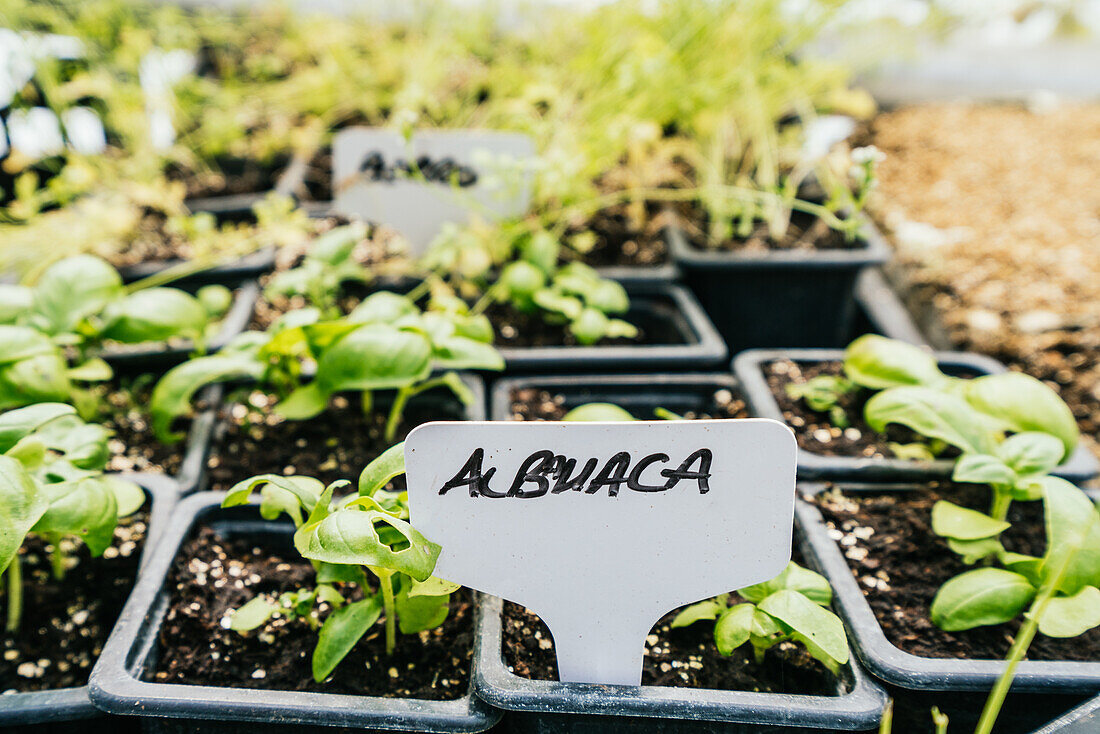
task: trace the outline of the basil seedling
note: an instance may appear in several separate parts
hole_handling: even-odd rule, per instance
[[[28,326],[0,325],[0,410],[47,402],[77,400],[88,393],[76,387],[74,383],[95,382],[110,379],[113,371],[103,360],[94,358],[70,368],[62,347],[45,334]]]
[[[8,597],[7,630],[18,630],[22,614],[22,577],[18,551],[29,533],[41,534],[52,546],[52,567],[55,578],[63,579],[68,563],[62,541],[66,537],[81,538],[94,558],[100,556],[112,542],[118,519],[136,512],[145,501],[145,494],[136,484],[102,473],[110,454],[107,443],[110,433],[101,426],[82,421],[71,406],[57,403],[42,403],[0,414],[0,522],[0,568],[7,576]]]
[[[407,402],[417,394],[438,387],[447,387],[467,405],[475,398],[454,371],[432,378],[433,371],[471,369],[502,370],[505,362],[491,343],[492,334],[487,320],[454,310],[421,311],[409,297],[385,291],[372,294],[343,319],[321,322],[318,309],[301,309],[286,314],[265,332],[248,332],[239,336],[216,355],[193,359],[168,371],[154,389],[150,405],[154,429],[162,442],[180,440],[170,430],[173,419],[185,413],[196,390],[211,383],[248,378],[277,392],[281,398],[275,410],[290,420],[311,418],[324,410],[334,392],[360,391],[365,412],[371,411],[373,390],[397,389],[386,423],[385,440],[394,440]],[[317,366],[312,380],[306,380],[303,363],[308,360]]]
[[[333,229],[317,237],[311,244],[309,252],[298,267],[273,275],[265,290],[266,296],[278,295],[287,297],[297,295],[304,296],[311,305],[319,309],[325,318],[331,319],[340,317],[337,301],[341,286],[349,282],[367,283],[372,279],[369,271],[354,258],[354,251],[357,245],[368,236],[367,226],[360,222],[354,222]]]
[[[674,628],[685,627],[700,621],[714,621],[714,639],[720,654],[727,656],[747,642],[752,645],[756,662],[762,663],[768,649],[782,642],[793,641],[802,644],[810,654],[835,674],[849,660],[849,650],[843,624],[828,608],[832,601],[832,591],[827,579],[791,561],[783,572],[773,580],[741,589],[736,593],[747,601],[730,606],[728,593],[686,607],[674,618],[670,626]]]
[[[1009,523],[941,500],[933,507],[933,531],[948,539],[948,544],[970,564],[983,559],[996,560],[1000,567],[986,566],[962,573],[946,582],[936,594],[931,609],[932,620],[944,630],[955,631],[1009,622],[1031,605],[1045,586],[1057,580],[1038,622],[1038,631],[1051,637],[1074,637],[1100,625],[1100,510],[1085,493],[1070,483],[1055,477],[1045,477],[1038,482],[1044,504],[1047,545],[1045,555],[1037,557],[1007,551],[998,538],[1010,527]]]
[[[842,377],[830,375],[819,375],[802,384],[788,383],[785,389],[788,396],[794,400],[802,400],[813,410],[819,412],[827,412],[833,425],[842,428],[848,427],[850,422],[846,412],[838,403],[840,398],[856,389],[856,384]]]
[[[244,505],[255,490],[261,490],[260,513],[269,520],[286,513],[295,524],[295,549],[312,562],[317,572],[318,587],[283,595],[273,601],[259,596],[237,610],[229,625],[241,632],[261,626],[276,612],[308,618],[315,604],[326,603],[332,610],[320,630],[312,660],[313,674],[316,681],[324,681],[371,627],[384,616],[386,652],[391,655],[396,645],[396,630],[410,634],[439,626],[448,616],[450,595],[458,586],[431,576],[441,548],[408,524],[407,494],[383,490],[394,477],[404,473],[404,443],[391,447],[361,472],[357,494],[334,503],[333,491],[349,484],[346,480],[326,486],[310,477],[263,475],[241,481],[228,492],[222,506]],[[356,584],[367,597],[350,603],[334,586],[343,583]],[[364,567],[377,578],[379,589],[372,593],[368,588]]]
[[[92,255],[79,255],[64,259],[50,266],[34,286],[0,285],[0,323],[30,327],[50,337],[59,344],[76,346],[84,354],[108,341],[127,343],[160,342],[179,337],[191,339],[201,352],[212,321],[224,313],[231,301],[229,291],[222,286],[205,286],[196,297],[178,289],[159,287],[128,291],[117,270],[105,261]]]

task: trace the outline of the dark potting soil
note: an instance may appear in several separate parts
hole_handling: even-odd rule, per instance
[[[209,170],[194,171],[181,168],[177,166],[170,167],[167,173],[171,180],[184,180],[187,198],[200,198],[227,195],[263,193],[274,189],[279,174],[289,164],[291,157],[288,153],[273,157],[270,161],[259,161],[252,159],[229,156],[218,159]]]
[[[325,146],[314,154],[307,164],[301,184],[293,193],[302,201],[326,202],[333,200],[332,182],[333,160],[331,146]]]
[[[113,543],[100,558],[92,558],[83,543],[63,538],[61,547],[68,551],[69,563],[64,579],[58,583],[53,577],[50,557],[53,546],[37,535],[28,538],[20,552],[23,577],[24,603],[21,629],[15,633],[2,632],[3,661],[0,665],[0,692],[25,692],[83,686],[133,586],[147,529],[148,513],[143,509],[119,522]]]
[[[769,234],[769,226],[764,222],[756,222],[748,237],[742,238],[737,237],[718,243],[710,243],[708,238],[709,216],[701,208],[693,207],[681,219],[681,224],[691,247],[700,250],[711,250],[715,249],[751,253],[762,253],[779,250],[863,249],[867,243],[858,239],[849,241],[842,233],[829,227],[826,222],[812,215],[800,212],[791,213],[789,226],[781,239],[773,239]]]
[[[985,486],[946,483],[929,485],[919,491],[877,494],[829,492],[814,498],[832,529],[830,533],[840,544],[850,567],[890,642],[908,653],[929,658],[1000,659],[1006,655],[1020,624],[1019,619],[1011,623],[957,632],[944,632],[931,621],[929,609],[939,587],[952,577],[975,567],[965,565],[931,529],[931,508],[939,498],[988,513],[991,494]],[[1001,536],[1007,550],[1041,557],[1046,549],[1042,502],[1013,502],[1007,519],[1014,525]],[[1063,639],[1037,635],[1026,656],[1032,660],[1100,661],[1100,628],[1075,638]]]
[[[843,429],[833,424],[828,413],[814,411],[801,399],[794,399],[787,394],[786,386],[790,384],[803,384],[820,375],[844,376],[843,364],[839,361],[807,364],[783,359],[763,365],[766,380],[787,424],[794,430],[799,448],[816,454],[830,456],[877,458],[893,458],[897,456],[889,444],[928,443],[924,438],[907,428],[894,424],[888,425],[886,433],[877,433],[864,421],[864,406],[874,393],[861,387],[840,397],[837,404],[844,410],[850,425]],[[941,453],[945,457],[958,454],[955,450],[949,447]]]
[[[474,634],[470,593],[464,590],[452,595],[450,613],[441,627],[414,635],[398,634],[394,654],[386,656],[383,621],[379,620],[324,683],[317,684],[312,677],[311,658],[318,636],[305,619],[277,618],[244,635],[222,626],[231,613],[259,594],[277,595],[313,587],[315,576],[312,565],[291,551],[285,554],[243,538],[225,540],[206,527],[182,547],[166,584],[171,591],[170,605],[159,635],[161,653],[154,676],[156,682],[246,688],[448,700],[462,697],[468,686]],[[340,591],[351,601],[363,598],[363,591],[353,584],[340,584]],[[328,605],[318,605],[316,621],[322,622],[329,612]]]
[[[148,408],[156,381],[154,375],[143,375],[138,377],[117,377],[112,382],[94,387],[93,392],[98,398],[99,411],[97,419],[114,432],[108,444],[112,455],[105,470],[115,472],[135,472],[176,474],[180,471],[187,443],[163,444],[153,434]],[[174,425],[174,430],[185,433],[189,429],[190,419],[182,418]],[[195,401],[195,410],[200,411],[209,407],[201,398]]]
[[[570,333],[566,324],[554,324],[546,322],[540,315],[523,313],[505,303],[493,303],[484,312],[494,327],[495,336],[494,345],[498,347],[545,347],[580,346],[575,337]],[[638,336],[632,339],[619,337],[600,339],[595,346],[632,346],[685,344],[683,336],[671,322],[660,318],[641,320],[629,313],[618,317],[630,322],[638,329]]]
[[[161,262],[179,259],[188,259],[194,255],[193,249],[186,237],[170,231],[167,227],[167,217],[160,211],[148,210],[142,217],[133,235],[122,249],[112,253],[105,258],[116,268],[122,268],[148,262]]]
[[[802,648],[790,643],[780,643],[768,652],[762,664],[756,663],[750,646],[739,647],[728,659],[719,653],[713,639],[713,623],[700,622],[685,628],[669,629],[678,609],[661,618],[646,638],[643,662],[642,685],[648,685],[832,696],[837,695],[835,678]],[[549,630],[536,614],[512,602],[505,602],[503,618],[503,658],[510,671],[521,677],[539,680],[559,680],[553,641]],[[744,601],[732,593],[730,604]]]
[[[535,388],[514,389],[511,395],[511,416],[513,420],[532,421],[560,421],[574,405],[566,405],[566,396]],[[741,418],[749,417],[745,402],[742,397],[725,388],[714,392],[709,399],[701,396],[698,406],[680,414],[686,419]],[[641,413],[634,416],[640,420],[655,420],[653,413]]]
[[[256,389],[236,402],[228,402],[220,409],[218,427],[208,462],[209,490],[225,491],[239,481],[258,474],[269,473],[285,475],[299,474],[317,478],[326,484],[343,478],[355,482],[364,467],[393,444],[401,441],[415,427],[431,420],[463,420],[463,410],[457,399],[435,399],[442,393],[428,392],[409,401],[393,443],[385,442],[383,434],[390,404],[381,402],[381,394],[375,396],[375,408],[369,416],[363,414],[359,394],[338,395],[333,398],[327,411],[313,418],[301,421],[284,420],[271,409],[277,401],[274,395]],[[394,481],[403,482],[403,476]]]
[[[566,260],[579,260],[593,267],[618,266],[654,266],[666,264],[670,258],[667,243],[662,235],[664,229],[671,224],[671,215],[650,209],[640,229],[629,217],[625,205],[598,211],[583,226],[567,230],[566,238],[588,230],[597,236],[596,242],[592,249],[582,253],[566,248],[562,248]]]

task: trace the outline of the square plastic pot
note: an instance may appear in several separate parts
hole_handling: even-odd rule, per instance
[[[901,688],[928,691],[989,691],[1004,668],[1004,661],[991,659],[977,660],[920,657],[900,650],[888,640],[848,565],[839,546],[828,534],[828,528],[819,509],[802,497],[815,495],[829,488],[825,483],[801,483],[795,509],[797,522],[805,541],[803,546],[807,559],[828,578],[834,590],[834,603],[849,632],[849,642],[858,659],[874,676],[887,683]],[[1052,661],[1025,660],[1018,665],[1012,691],[1048,694],[1094,693],[1100,690],[1100,662]],[[840,489],[846,493],[897,491],[920,491],[912,485],[866,484],[841,484]]]
[[[644,421],[654,419],[653,410],[659,406],[677,413],[698,410],[717,390],[726,389],[739,396],[740,389],[736,380],[727,373],[699,374],[575,375],[526,376],[500,380],[493,384],[490,397],[489,419],[495,421],[512,421],[512,394],[514,390],[526,388],[542,389],[565,397],[564,407],[568,409],[590,402],[607,402],[617,404]]]
[[[918,461],[894,458],[847,457],[820,455],[800,448],[798,452],[798,478],[804,480],[848,480],[870,482],[916,482],[950,478],[954,464],[952,460]],[[784,420],[780,407],[767,383],[763,369],[764,365],[779,359],[788,359],[800,364],[843,360],[843,350],[792,349],[788,350],[749,350],[738,355],[733,361],[733,370],[741,384],[750,410],[755,417]],[[1007,371],[1002,364],[987,356],[958,352],[935,352],[936,357],[942,370],[949,374],[995,374]],[[1100,464],[1087,448],[1080,444],[1070,458],[1052,473],[1075,482],[1082,482],[1096,475],[1100,469]]]
[[[120,349],[107,349],[101,356],[117,371],[131,373],[166,369],[187,360],[193,349],[189,341],[187,344],[146,348],[138,350]],[[208,341],[207,353],[215,353],[247,328],[260,292],[258,284],[254,282],[247,282],[236,289],[232,304],[222,320],[220,330]]]
[[[502,599],[481,594],[480,634],[477,642],[476,694],[492,705],[508,711],[506,721],[511,732],[594,732],[607,733],[658,731],[663,734],[716,732],[732,733],[811,732],[822,730],[866,731],[876,728],[887,699],[884,691],[855,664],[849,665],[853,682],[851,690],[844,691],[838,682],[837,696],[796,695],[655,686],[600,685],[526,679],[509,672],[502,655]]]
[[[857,276],[866,267],[887,262],[890,254],[889,246],[869,221],[865,221],[860,247],[850,249],[810,250],[777,250],[763,253],[696,249],[681,229],[672,226],[665,230],[670,250],[686,284],[693,290],[733,354],[748,348],[774,347],[842,347],[850,332],[856,315],[855,289]]]
[[[597,267],[596,271],[601,277],[618,281],[627,286],[639,284],[660,284],[671,283],[679,279],[680,275],[679,269],[670,257],[667,262],[655,265],[628,265],[606,266]]]
[[[220,508],[224,493],[198,493],[181,501],[172,516],[170,529],[158,547],[127,604],[91,675],[91,697],[97,707],[112,714],[139,716],[145,732],[273,732],[323,732],[332,727],[395,731],[438,732],[482,732],[498,722],[500,715],[471,693],[478,660],[472,659],[471,687],[460,699],[440,701],[305,692],[158,683],[145,680],[157,664],[159,632],[169,605],[170,592],[164,585],[181,546],[199,525],[213,528],[223,536],[254,538],[256,543],[290,547],[292,525],[261,520],[257,504],[227,509]]]
[[[1089,700],[1055,720],[1035,731],[1034,734],[1095,734],[1100,731],[1100,695]]]
[[[94,707],[89,696],[89,685],[78,687],[11,694],[0,696],[0,732],[9,733],[44,734],[77,731],[89,734],[117,734],[119,722],[111,720]],[[150,513],[145,544],[142,550],[138,583],[151,562],[160,539],[167,531],[168,519],[178,498],[178,491],[174,481],[162,476],[142,474],[120,475],[137,482],[143,487],[150,502]]]
[[[726,358],[726,347],[714,326],[694,297],[682,286],[665,283],[627,283],[625,285],[630,297],[630,311],[623,317],[645,331],[648,324],[652,328],[659,324],[671,327],[677,333],[679,343],[661,344],[523,347],[500,347],[506,363],[506,374],[543,372],[560,373],[625,371],[633,372],[706,370],[722,366]]]

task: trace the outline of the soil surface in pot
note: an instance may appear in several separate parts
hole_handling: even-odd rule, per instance
[[[859,493],[839,494],[831,492],[814,497],[830,526],[830,535],[840,543],[849,565],[888,639],[905,652],[928,658],[1000,659],[1005,656],[1020,625],[1019,619],[1011,623],[957,632],[944,632],[931,621],[929,610],[936,592],[945,581],[975,567],[965,565],[931,529],[931,508],[938,499],[945,499],[965,507],[989,512],[990,489],[973,484],[933,484],[920,491],[876,494]],[[1045,549],[1045,533],[1042,502],[1013,502],[1008,519],[1014,525],[1001,536],[1005,546],[1009,550],[1041,557]],[[1075,638],[1063,639],[1037,635],[1028,652],[1029,660],[1100,661],[1100,628]]]
[[[311,657],[318,635],[302,617],[292,621],[280,617],[244,635],[222,626],[231,613],[259,594],[277,595],[312,587],[316,577],[311,565],[291,550],[284,555],[247,538],[223,539],[207,527],[182,546],[167,583],[171,593],[170,605],[159,635],[161,651],[154,678],[155,682],[247,688],[449,700],[461,697],[467,691],[474,635],[472,602],[465,589],[452,596],[450,614],[440,627],[414,635],[398,634],[394,655],[386,656],[383,620],[378,621],[324,683],[315,683],[311,670]],[[353,601],[363,597],[358,586],[343,584],[340,592]],[[318,605],[319,622],[329,614],[327,605]]]
[[[792,212],[789,225],[783,236],[777,239],[769,236],[769,226],[763,222],[755,223],[752,231],[746,238],[736,237],[717,243],[711,243],[708,231],[710,222],[709,215],[697,207],[692,207],[681,218],[681,226],[691,247],[698,250],[720,250],[750,253],[762,253],[784,250],[816,250],[861,249],[866,248],[866,243],[859,239],[849,240],[840,232],[831,228],[822,220],[812,215],[800,212]]]
[[[98,558],[92,558],[83,543],[63,538],[62,547],[68,551],[69,563],[64,579],[59,582],[53,578],[50,558],[53,546],[37,535],[27,539],[20,553],[24,585],[24,603],[22,625],[17,633],[2,632],[3,663],[0,667],[0,692],[25,692],[84,686],[134,583],[147,530],[148,514],[144,507],[133,515],[119,521],[112,545]]]
[[[792,384],[801,385],[820,375],[844,376],[843,364],[839,361],[819,363],[799,363],[784,359],[762,365],[766,380],[787,424],[794,430],[799,448],[819,455],[859,458],[897,458],[892,444],[927,443],[926,439],[909,429],[896,424],[889,425],[885,433],[876,432],[864,421],[864,405],[875,393],[865,389],[858,389],[840,396],[837,403],[844,411],[850,425],[843,428],[834,425],[828,413],[812,410],[803,400],[790,397],[785,389]],[[944,458],[958,456],[958,450],[948,446],[940,455]]]
[[[596,236],[595,244],[590,250],[583,252],[563,247],[563,260],[578,260],[593,267],[623,266],[652,267],[667,264],[670,259],[667,243],[663,236],[663,230],[672,223],[672,215],[649,208],[641,228],[628,217],[626,205],[597,211],[585,224],[566,230],[565,241],[589,231]]]
[[[340,479],[355,481],[364,467],[394,443],[401,441],[415,427],[431,420],[464,420],[464,409],[455,397],[436,398],[449,393],[432,390],[409,401],[394,442],[386,442],[383,435],[389,408],[389,402],[382,402],[382,395],[376,395],[375,410],[368,416],[362,412],[359,394],[334,395],[326,412],[308,420],[292,421],[281,418],[271,408],[278,401],[274,395],[255,389],[237,402],[227,402],[219,412],[219,423],[208,462],[209,490],[226,491],[240,480],[263,473],[286,475],[299,474],[314,477],[327,484]]]
[[[112,382],[94,387],[93,392],[98,398],[98,420],[115,433],[109,441],[111,456],[106,471],[157,473],[174,475],[179,473],[187,447],[186,441],[168,445],[161,443],[153,433],[148,408],[157,378],[152,375],[143,375],[138,377],[117,377]],[[176,431],[186,433],[190,427],[190,419],[182,418],[173,426]],[[203,399],[195,400],[195,413],[210,407]]]
[[[539,315],[520,312],[508,304],[497,303],[488,307],[485,312],[493,326],[496,337],[494,343],[498,348],[509,347],[529,348],[534,347],[544,347],[581,346],[565,325],[549,323]],[[635,312],[616,316],[633,324],[638,330],[637,338],[602,338],[594,346],[636,346],[685,344],[685,338],[671,321],[649,312]]]
[[[243,194],[264,193],[274,189],[278,176],[290,161],[290,154],[283,154],[265,162],[252,159],[229,156],[220,159],[208,170],[188,170],[178,166],[169,167],[167,174],[170,179],[183,181],[186,187],[186,198],[197,198]]]
[[[535,420],[560,421],[570,409],[582,401],[577,401],[567,404],[565,395],[535,388],[520,388],[513,391],[511,395],[511,419],[527,421]],[[738,395],[727,389],[718,389],[708,398],[701,395],[698,405],[680,414],[686,419],[743,418],[749,417],[745,401]],[[653,413],[639,412],[634,416],[640,420],[655,420]],[[658,404],[652,407],[663,407]]]

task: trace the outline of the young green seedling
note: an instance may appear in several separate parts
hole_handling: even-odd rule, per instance
[[[802,400],[814,411],[828,413],[831,423],[840,428],[848,427],[850,422],[846,412],[838,403],[841,397],[855,390],[857,386],[851,381],[839,376],[829,375],[819,375],[802,384],[788,383],[785,389],[788,396],[794,400]]]
[[[82,403],[87,401],[89,392],[77,387],[75,383],[96,382],[110,379],[113,370],[102,360],[94,358],[70,368],[63,348],[42,332],[28,326],[0,325],[0,410],[4,410],[44,402],[73,400]]]
[[[310,477],[262,475],[239,482],[226,495],[222,506],[244,505],[255,490],[260,489],[262,517],[272,520],[285,513],[295,524],[295,547],[317,570],[317,587],[281,595],[278,599],[255,598],[235,612],[229,627],[244,632],[262,626],[275,613],[307,619],[315,628],[314,606],[324,603],[332,610],[321,626],[312,661],[314,680],[324,681],[380,617],[384,619],[387,655],[394,652],[397,628],[407,635],[439,626],[448,616],[450,595],[458,586],[431,576],[441,549],[408,524],[407,494],[383,490],[390,481],[404,472],[404,444],[395,445],[369,464],[360,475],[358,493],[334,502],[334,491],[350,484],[345,480],[326,486]],[[355,584],[366,597],[352,603],[336,588],[336,584]],[[364,567],[378,579],[378,591],[370,592]]]
[[[740,589],[736,593],[746,601],[730,606],[728,593],[685,607],[672,621],[671,628],[685,627],[700,621],[714,621],[714,639],[720,654],[727,656],[747,642],[752,645],[756,662],[762,663],[768,649],[782,642],[793,641],[802,644],[810,654],[835,674],[850,658],[843,624],[828,608],[832,601],[832,591],[827,579],[792,562],[774,580]]]
[[[367,226],[360,222],[355,222],[333,229],[319,236],[312,242],[308,253],[298,267],[274,274],[264,291],[266,296],[278,295],[286,297],[297,295],[304,296],[309,304],[319,309],[324,319],[335,319],[340,317],[337,301],[342,286],[349,282],[368,283],[371,279],[370,271],[354,259],[354,249],[368,234]]]
[[[447,387],[467,405],[474,399],[455,371],[432,377],[433,371],[471,369],[503,370],[503,359],[490,343],[492,336],[487,320],[456,310],[421,310],[406,296],[384,291],[372,294],[343,319],[322,322],[317,309],[302,309],[288,313],[264,332],[248,332],[237,337],[217,355],[197,358],[171,369],[157,384],[150,402],[154,428],[161,441],[180,440],[170,431],[173,420],[188,410],[191,398],[198,389],[211,383],[247,378],[275,391],[281,398],[275,410],[290,420],[310,419],[325,409],[332,394],[343,391],[361,392],[364,412],[372,411],[372,392],[394,388],[397,392],[384,429],[386,440],[393,441],[408,401],[417,394],[438,387]],[[307,381],[302,364],[307,360],[317,365],[312,379]]]
[[[83,422],[71,406],[57,403],[42,403],[0,414],[0,568],[8,577],[7,629],[17,631],[22,615],[22,576],[18,551],[29,533],[40,534],[52,545],[52,567],[55,579],[62,580],[69,565],[61,539],[69,537],[81,538],[93,557],[99,557],[111,544],[119,518],[132,514],[146,502],[144,492],[136,484],[102,473],[110,454],[107,444],[110,433],[101,426]]]

